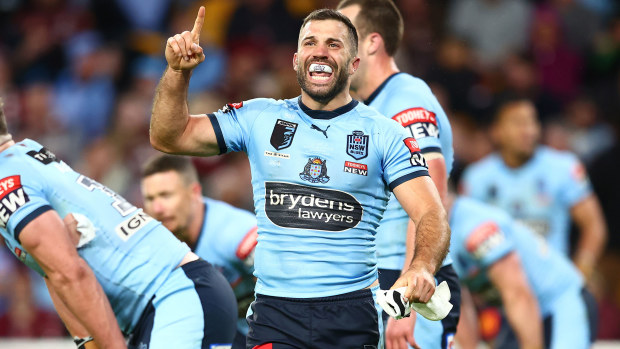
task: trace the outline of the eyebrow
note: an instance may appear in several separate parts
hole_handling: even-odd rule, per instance
[[[341,39],[335,38],[331,38],[331,37],[326,39],[327,42],[335,42],[344,43]],[[309,40],[316,40],[316,38],[313,34],[312,36],[307,36],[309,37],[302,38],[302,42]]]

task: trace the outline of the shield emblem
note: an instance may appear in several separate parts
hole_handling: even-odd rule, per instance
[[[298,124],[279,119],[278,119],[271,134],[270,143],[276,150],[281,150],[289,147],[292,143]]]
[[[310,167],[310,176],[313,178],[318,178],[321,174],[322,164],[312,164]]]
[[[362,131],[355,130],[352,134],[347,136],[346,153],[355,159],[358,160],[365,158],[368,154],[368,146],[369,136],[364,134]]]

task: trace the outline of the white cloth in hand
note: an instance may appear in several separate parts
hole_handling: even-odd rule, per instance
[[[377,294],[377,301],[388,315],[396,319],[400,319],[409,316],[412,309],[429,320],[436,321],[443,320],[454,306],[449,302],[451,295],[447,282],[443,281],[437,286],[433,295],[427,303],[418,303],[414,302],[410,304],[403,296],[406,290],[406,286],[392,290],[380,290]]]

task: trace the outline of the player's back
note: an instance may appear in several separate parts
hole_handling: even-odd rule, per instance
[[[535,232],[546,239],[555,248],[568,256],[570,212],[571,206],[591,193],[590,185],[584,170],[576,157],[572,154],[555,150],[544,146],[539,146],[529,161],[517,168],[509,168],[498,153],[492,154],[467,168],[463,176],[461,187],[463,194],[502,208],[515,218],[529,227]]]
[[[567,258],[551,247],[542,239],[525,226],[515,221],[504,211],[470,198],[461,197],[454,202],[450,215],[450,225],[452,229],[451,248],[453,255],[455,269],[461,278],[474,292],[490,288],[490,282],[485,271],[495,262],[499,260],[512,251],[518,254],[525,273],[532,288],[539,302],[543,314],[548,314],[553,303],[565,290],[575,287],[582,288],[583,282],[578,272]]]
[[[22,195],[21,200],[14,200],[6,218],[8,225],[2,232],[17,232],[40,212],[50,208],[56,211],[61,218],[70,213],[84,215],[94,226],[93,234],[82,234],[78,254],[87,261],[107,295],[122,330],[127,333],[134,326],[147,303],[172,270],[179,264],[189,249],[159,223],[108,188],[87,177],[76,172],[39,144],[31,140],[23,140],[0,154],[0,177],[3,182],[10,178],[19,185]],[[15,253],[14,247],[23,249],[10,233],[7,242]],[[20,258],[32,267],[38,269],[33,260]]]

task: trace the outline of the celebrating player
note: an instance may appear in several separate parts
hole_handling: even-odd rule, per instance
[[[351,80],[351,89],[370,106],[401,124],[417,142],[427,162],[430,175],[442,198],[447,195],[447,179],[452,167],[453,156],[451,128],[447,116],[425,82],[408,74],[400,72],[393,57],[399,45],[403,31],[403,21],[397,6],[390,0],[342,0],[338,6],[339,11],[349,17],[356,27],[360,38],[359,55],[361,59],[358,70]],[[435,276],[438,282],[447,280],[452,295],[451,302],[454,306],[449,316],[439,322],[431,321],[421,316],[413,316],[399,320],[389,319],[386,331],[386,348],[404,348],[408,343],[414,347],[431,348],[449,348],[455,334],[460,312],[460,296],[458,279],[451,265],[449,253],[441,268]],[[391,287],[406,264],[406,243],[406,233],[410,218],[392,195],[377,231],[377,250],[380,286],[384,289]]]
[[[198,256],[213,264],[226,278],[233,288],[239,308],[239,319],[233,348],[244,348],[248,330],[245,315],[250,302],[254,299],[253,254],[257,236],[256,218],[252,213],[232,206],[226,203],[202,196],[202,190],[196,169],[188,158],[161,154],[149,159],[143,167],[141,185],[146,213],[159,220],[182,241],[186,243]]]
[[[246,347],[318,347],[322,348],[375,347],[380,343],[381,323],[374,298],[378,287],[374,235],[391,190],[416,224],[415,256],[410,266],[396,282],[395,287],[407,286],[406,296],[414,301],[428,302],[435,289],[434,275],[444,259],[449,242],[449,231],[444,210],[416,141],[401,126],[351,98],[349,92],[350,78],[358,67],[356,30],[348,18],[333,10],[318,10],[307,16],[300,30],[297,52],[293,56],[293,65],[301,90],[301,97],[285,100],[257,99],[229,105],[210,115],[190,115],[187,104],[187,89],[192,69],[205,59],[199,44],[199,34],[204,18],[204,8],[200,8],[193,30],[170,37],[166,47],[167,68],[157,88],[151,121],[151,144],[164,152],[206,156],[233,151],[246,151],[250,159],[259,237],[255,252],[256,299],[251,306],[248,318],[250,328]]]
[[[208,263],[200,259],[158,222],[106,187],[76,172],[37,142],[28,139],[15,143],[8,132],[5,117],[0,106],[0,233],[17,258],[44,276],[59,314],[80,347],[93,338],[99,348],[126,348],[122,333],[129,337],[129,348],[207,348],[212,344],[231,344],[235,332],[236,304],[233,292],[223,276]]]

